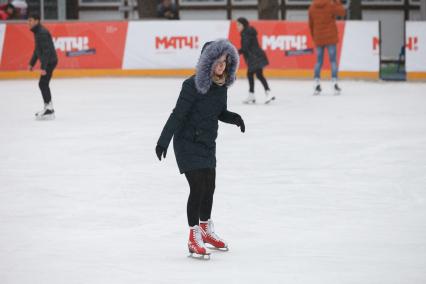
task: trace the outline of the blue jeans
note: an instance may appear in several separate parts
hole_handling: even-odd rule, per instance
[[[327,45],[323,46],[317,46],[316,48],[317,58],[317,62],[315,65],[314,73],[315,71],[314,78],[316,79],[320,79],[320,75],[323,62],[324,53],[324,49],[327,48],[331,65],[332,75],[332,79],[337,79],[338,68],[337,65],[337,50],[336,45]]]

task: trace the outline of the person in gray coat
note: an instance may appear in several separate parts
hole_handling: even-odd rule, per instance
[[[28,21],[30,30],[34,33],[35,47],[32,58],[29,63],[29,70],[32,71],[38,59],[41,62],[41,74],[39,82],[39,87],[41,91],[44,102],[44,109],[36,113],[36,119],[41,120],[54,119],[54,111],[52,103],[50,87],[49,85],[54,71],[58,63],[58,59],[54,44],[50,33],[45,27],[41,25],[39,15],[34,14],[29,16]]]
[[[241,17],[237,19],[237,27],[241,34],[241,47],[238,53],[242,54],[248,67],[247,76],[249,83],[249,95],[243,102],[247,104],[256,103],[256,100],[254,92],[254,74],[259,79],[262,84],[265,91],[265,103],[267,104],[276,99],[271,95],[269,86],[267,81],[263,74],[263,70],[269,63],[266,54],[259,45],[257,37],[257,31],[251,26],[246,18]]]
[[[185,80],[175,107],[167,121],[157,142],[156,153],[159,160],[166,157],[167,150],[172,137],[175,155],[180,173],[185,174],[190,187],[190,192],[187,205],[187,215],[190,228],[190,237],[188,243],[189,252],[204,255],[208,255],[204,243],[209,243],[217,248],[226,249],[228,244],[215,234],[211,217],[216,174],[216,140],[218,133],[218,121],[237,125],[244,133],[245,127],[243,119],[237,114],[227,110],[227,88],[232,85],[236,78],[236,73],[239,63],[239,57],[236,49],[226,38],[206,43],[203,47],[196,69],[196,74]]]

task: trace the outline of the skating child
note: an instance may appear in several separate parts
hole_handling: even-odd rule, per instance
[[[190,192],[187,204],[187,216],[190,229],[188,247],[190,253],[205,256],[209,254],[205,245],[207,243],[216,248],[227,249],[227,243],[216,234],[211,216],[216,175],[216,140],[218,132],[218,121],[237,125],[243,133],[245,129],[244,122],[240,115],[227,110],[227,88],[233,84],[240,59],[236,49],[228,40],[218,40],[204,44],[196,69],[196,74],[184,81],[177,103],[163,129],[155,150],[159,159],[166,156],[167,150],[172,137],[175,154],[180,173],[184,173],[189,184]]]
[[[259,79],[262,84],[265,91],[265,103],[267,104],[274,100],[275,100],[275,96],[271,95],[271,92],[267,81],[263,74],[263,70],[269,63],[265,52],[260,48],[257,37],[257,32],[249,23],[247,19],[241,17],[237,19],[237,27],[241,34],[241,48],[239,49],[239,53],[242,54],[245,60],[248,67],[247,76],[249,83],[249,93],[247,98],[242,102],[248,104],[257,102],[256,101],[254,85],[254,74]]]

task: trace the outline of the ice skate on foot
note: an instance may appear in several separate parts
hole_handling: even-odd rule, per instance
[[[47,108],[48,110],[49,104],[51,107],[51,103],[44,103],[44,105],[43,109],[35,113],[35,115],[36,117],[42,115],[46,110]]]
[[[266,90],[268,91],[265,91],[265,96],[266,96],[265,100],[265,104],[269,104],[271,101],[275,100],[275,96],[274,96],[270,94],[270,90]]]
[[[244,100],[243,101],[244,104],[255,104],[256,102],[255,96],[254,93],[250,92],[249,93],[248,97]]]
[[[55,119],[55,116],[53,107],[51,102],[49,103],[45,103],[44,108],[43,110],[38,112],[35,114],[36,118],[36,120],[51,120]]]
[[[337,83],[335,83],[334,86],[334,95],[340,95],[342,90],[341,89]]]
[[[318,83],[315,87],[314,92],[314,96],[317,96],[321,94],[322,90],[320,85]]]
[[[54,110],[50,110],[48,109],[38,115],[36,115],[36,120],[40,120],[38,121],[45,120],[51,120],[55,119],[55,117]]]
[[[211,245],[213,247],[209,247],[209,248],[217,250],[225,251],[229,251],[228,244],[215,233],[213,221],[211,219],[207,221],[202,221],[200,222],[200,226],[202,230],[202,236],[204,243]]]
[[[196,226],[190,227],[190,231],[188,243],[188,248],[190,255],[188,256],[195,258],[209,259],[210,258],[209,253],[208,253],[202,238],[202,230],[199,225],[194,225]]]

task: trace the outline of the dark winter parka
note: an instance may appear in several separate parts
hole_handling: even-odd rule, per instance
[[[40,59],[41,65],[41,70],[46,70],[47,65],[57,63],[58,60],[57,55],[51,35],[47,29],[40,24],[35,26],[30,30],[34,33],[35,43],[35,47],[33,55],[30,61],[30,66],[35,66],[37,59]]]
[[[258,70],[262,69],[269,64],[267,57],[264,51],[260,48],[257,37],[257,32],[252,26],[247,26],[242,30],[241,35],[241,47],[239,52],[243,54],[245,61],[248,66],[248,72],[254,72]]]
[[[199,59],[196,69],[196,75],[189,78],[184,81],[182,87],[177,103],[172,113],[166,123],[157,144],[167,149],[172,138],[176,159],[181,174],[191,170],[216,167],[216,140],[218,132],[218,120],[227,123],[234,123],[238,115],[227,110],[227,89],[235,80],[235,76],[239,63],[239,58],[236,48],[227,40],[217,40],[204,47]],[[220,86],[214,83],[212,79],[213,69],[216,62],[223,54],[227,54],[227,77],[224,85]]]

